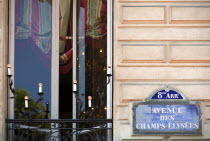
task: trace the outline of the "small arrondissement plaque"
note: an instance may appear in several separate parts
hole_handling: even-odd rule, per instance
[[[149,97],[145,99],[145,102],[138,102],[133,104],[133,134],[140,135],[166,135],[164,134],[171,135],[201,135],[201,118],[200,107],[198,102],[192,102],[188,99],[179,91],[173,88],[166,87],[166,88],[159,89],[152,93]]]

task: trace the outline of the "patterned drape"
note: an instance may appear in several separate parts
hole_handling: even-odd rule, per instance
[[[72,0],[60,0],[60,37],[72,36]],[[59,68],[59,72],[62,74],[68,73],[72,68],[72,57],[73,53],[72,44],[72,40],[60,39],[59,46],[59,52],[60,56],[59,61],[60,66]]]
[[[51,43],[52,29],[51,25],[52,19],[51,11],[52,11],[51,5],[47,0],[43,0],[43,2],[41,2],[37,0],[16,0],[16,17],[15,21],[16,23],[15,32],[15,36],[16,40],[21,40],[25,39],[32,38],[33,41],[41,51],[43,54],[48,55],[51,53]]]

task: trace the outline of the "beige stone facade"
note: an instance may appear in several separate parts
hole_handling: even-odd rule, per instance
[[[114,140],[117,141],[188,141],[210,141],[210,105],[210,78],[210,22],[210,1],[192,0],[134,0],[116,0],[114,3],[114,61],[114,113]],[[202,119],[203,135],[199,136],[143,136],[133,135],[132,130],[132,104],[136,101],[142,101],[151,94],[151,92],[167,85],[176,88],[183,92],[187,97],[193,101],[200,101],[202,109]]]
[[[0,0],[0,37],[0,141],[5,141],[6,139],[6,127],[5,120],[7,115],[6,108],[6,95],[7,89],[6,82],[7,84],[6,75],[6,70],[7,62],[8,54],[7,56],[8,48],[8,11],[8,5],[7,0]]]

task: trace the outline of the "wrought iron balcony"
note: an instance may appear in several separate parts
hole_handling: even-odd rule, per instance
[[[112,135],[112,119],[59,119],[55,120],[51,119],[32,119],[28,120],[22,119],[7,119],[7,129],[8,127],[7,133],[8,141],[111,141]]]

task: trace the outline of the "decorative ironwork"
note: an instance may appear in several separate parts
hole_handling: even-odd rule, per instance
[[[36,102],[36,104],[42,101],[43,99],[44,92],[43,94],[43,92],[39,92],[38,94],[39,96]]]
[[[15,98],[15,91],[13,87],[13,83],[12,76],[11,74],[6,76],[8,77],[8,83],[10,91],[11,91],[14,96],[9,98]]]
[[[76,119],[78,120],[66,119],[53,120],[45,119],[32,119],[29,123],[28,120],[20,119],[9,119],[5,122],[7,122],[8,133],[8,139],[6,140],[23,141],[58,141],[56,140],[63,141],[108,141],[108,136],[112,136],[112,120],[110,119],[90,120],[86,120]]]

